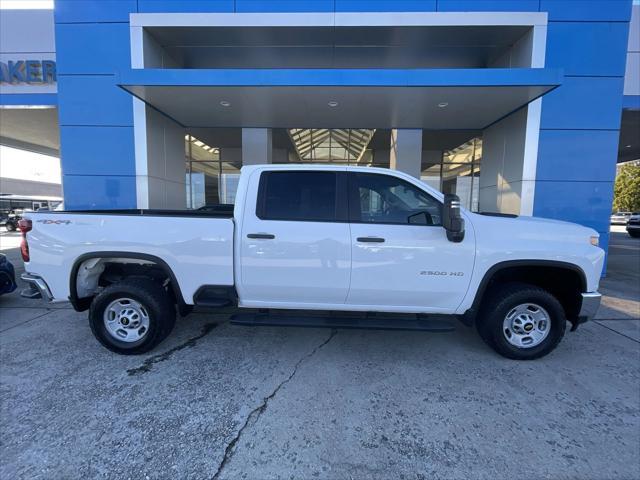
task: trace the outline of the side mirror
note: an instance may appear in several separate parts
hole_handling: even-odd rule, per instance
[[[464,238],[464,221],[461,216],[460,207],[460,200],[458,196],[454,194],[445,194],[444,198],[443,219],[443,227],[445,228],[448,240],[456,243],[461,242]]]

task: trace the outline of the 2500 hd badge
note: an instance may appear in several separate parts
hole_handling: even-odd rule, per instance
[[[424,270],[420,272],[420,275],[431,276],[455,276],[459,277],[464,276],[464,272],[454,272],[438,271]]]

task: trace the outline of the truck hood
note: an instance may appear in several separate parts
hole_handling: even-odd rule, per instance
[[[529,224],[549,225],[550,226],[554,225],[561,226],[572,227],[587,228],[579,224],[574,223],[560,220],[538,217],[518,216],[512,220],[515,220],[521,222],[525,222]]]
[[[516,238],[523,235],[527,236],[534,235],[537,237],[543,237],[550,235],[549,240],[566,240],[570,237],[583,239],[598,234],[594,229],[578,224],[560,220],[537,217],[521,216],[499,216],[476,214],[470,214],[470,219],[475,228],[483,229],[488,228],[511,229],[511,234]]]

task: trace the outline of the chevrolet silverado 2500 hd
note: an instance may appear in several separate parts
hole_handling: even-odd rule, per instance
[[[574,224],[537,218],[490,214],[474,214],[462,208],[456,195],[443,195],[411,176],[395,171],[363,167],[262,165],[243,167],[234,206],[188,211],[121,210],[29,213],[21,225],[26,273],[22,278],[49,301],[70,301],[77,311],[88,310],[93,335],[106,347],[121,354],[146,353],[165,338],[174,326],[176,311],[186,315],[192,305],[280,309],[448,314],[475,326],[485,342],[503,356],[519,359],[535,359],[553,350],[564,336],[567,319],[574,328],[594,315],[601,298],[597,291],[604,259],[596,231]]]

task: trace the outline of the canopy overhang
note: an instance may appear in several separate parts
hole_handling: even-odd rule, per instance
[[[122,88],[185,127],[326,128],[411,128],[442,130],[447,129],[483,129],[561,85],[563,74],[560,69],[424,69],[402,70],[378,69],[215,69],[208,70],[160,69],[133,69],[120,73],[117,84]]]

